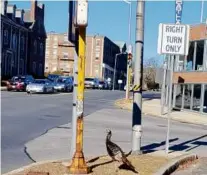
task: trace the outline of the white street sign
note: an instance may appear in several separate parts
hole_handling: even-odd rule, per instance
[[[122,80],[118,80],[118,84],[122,84],[124,82]]]
[[[167,24],[161,24],[159,25],[158,44],[158,53],[161,54],[180,55],[188,55],[189,45],[189,35],[190,29],[189,25],[185,25]]]

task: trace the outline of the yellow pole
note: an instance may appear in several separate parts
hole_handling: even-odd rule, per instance
[[[72,174],[87,174],[89,173],[89,169],[86,164],[84,157],[83,150],[83,120],[84,94],[84,90],[85,70],[85,51],[86,43],[85,45],[86,37],[86,28],[84,27],[79,27],[79,31],[78,54],[78,79],[77,98],[77,123],[76,142],[76,149],[75,153],[73,157],[71,166],[69,168],[69,173]]]

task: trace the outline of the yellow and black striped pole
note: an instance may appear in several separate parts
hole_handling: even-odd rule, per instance
[[[86,164],[83,151],[83,119],[84,99],[84,90],[85,70],[85,57],[86,43],[85,45],[86,39],[86,27],[79,27],[79,33],[78,52],[78,79],[77,98],[77,103],[76,101],[77,109],[77,123],[76,142],[76,149],[75,153],[73,157],[71,166],[69,168],[69,173],[72,174],[87,174],[89,173],[89,169]]]

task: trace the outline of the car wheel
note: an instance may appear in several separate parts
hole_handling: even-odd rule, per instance
[[[51,92],[54,93],[55,91],[55,89],[53,87]]]
[[[43,93],[46,93],[46,88],[44,88],[43,91]]]
[[[7,91],[11,91],[11,89],[7,88]]]
[[[27,91],[27,94],[31,94],[31,92],[29,91]]]

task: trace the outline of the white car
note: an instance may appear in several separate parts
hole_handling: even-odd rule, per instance
[[[47,79],[39,79],[35,80],[32,84],[31,82],[28,86],[27,84],[26,91],[28,94],[31,93],[53,93],[55,92],[53,83]]]

